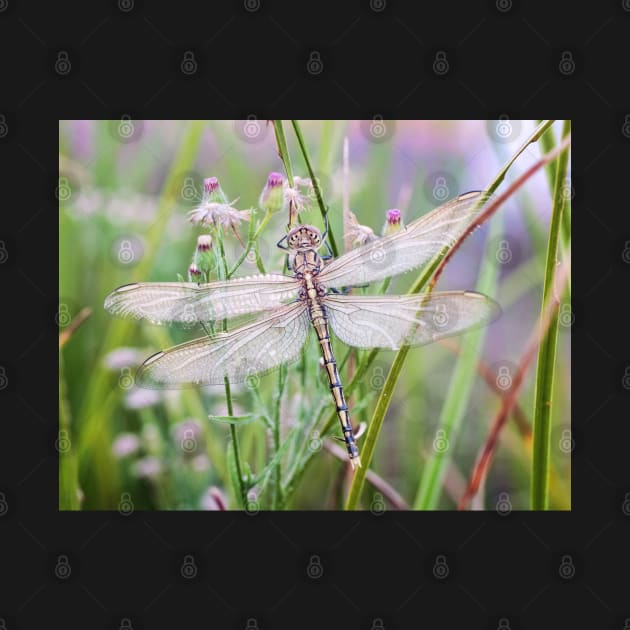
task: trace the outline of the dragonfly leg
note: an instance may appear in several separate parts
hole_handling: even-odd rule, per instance
[[[281,249],[287,250],[289,249],[288,245],[281,244],[285,241],[287,241],[287,235],[285,235],[276,243],[277,247]]]
[[[327,251],[327,253],[321,256],[322,261],[323,260],[328,260],[332,258],[333,258],[333,253],[329,244],[328,240],[324,240],[323,242],[326,247]]]

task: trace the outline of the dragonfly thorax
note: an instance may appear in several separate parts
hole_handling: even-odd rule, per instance
[[[323,260],[317,252],[316,250],[311,248],[312,249],[301,250],[293,252],[289,255],[291,268],[298,278],[303,278],[307,273],[315,277],[323,268]]]

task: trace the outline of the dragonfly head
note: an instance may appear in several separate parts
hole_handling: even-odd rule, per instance
[[[311,225],[300,225],[291,229],[287,235],[287,242],[290,249],[298,251],[305,250],[318,249],[322,244],[322,235],[319,229]]]

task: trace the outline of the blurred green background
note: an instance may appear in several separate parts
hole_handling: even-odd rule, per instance
[[[116,286],[136,281],[175,281],[186,276],[200,229],[191,225],[186,214],[200,202],[203,178],[215,176],[236,208],[255,210],[269,171],[285,172],[278,156],[272,125],[262,121],[64,121],[60,123],[59,227],[60,231],[60,333],[67,336],[60,351],[60,509],[205,509],[240,508],[230,475],[229,426],[206,417],[227,414],[223,387],[156,392],[133,387],[133,370],[151,354],[170,345],[202,335],[203,331],[181,331],[112,318],[103,310],[103,300]],[[534,121],[302,121],[305,142],[330,212],[331,229],[343,251],[342,198],[345,190],[358,221],[380,234],[387,209],[400,208],[407,223],[455,195],[485,187],[536,126]],[[539,315],[552,195],[543,169],[501,207],[493,219],[472,234],[446,267],[436,289],[476,289],[480,272],[494,277],[492,297],[502,305],[503,316],[479,335],[481,365],[467,381],[461,428],[448,445],[450,462],[433,507],[454,510],[499,407],[499,394],[488,383],[513,374]],[[422,476],[435,445],[447,397],[462,394],[449,388],[460,352],[469,342],[467,336],[411,350],[389,409],[372,464],[377,481],[366,486],[362,506],[372,509],[413,506],[422,490]],[[335,442],[320,436],[312,422],[317,412],[324,420],[333,407],[327,384],[319,370],[318,350],[311,335],[303,361],[288,366],[286,388],[279,404],[280,436],[291,439],[281,458],[284,481],[308,454],[308,466],[286,488],[286,509],[340,509],[348,485],[348,462],[331,452]],[[519,416],[506,424],[488,477],[472,506],[491,510],[507,497],[513,509],[528,509],[534,376],[531,368],[519,397]],[[570,303],[562,297],[552,420],[550,508],[570,510]],[[394,353],[381,352],[352,397],[354,422],[368,422]],[[238,427],[242,459],[254,476],[270,461],[270,433],[260,420]],[[262,376],[257,392],[246,386],[233,386],[235,415],[274,409],[278,374]],[[283,272],[284,258],[274,244],[286,233],[287,215],[282,211],[273,217],[260,237],[259,254],[267,272]],[[533,144],[521,155],[505,177],[509,184],[541,156],[540,144]],[[284,128],[295,175],[309,176],[289,123]],[[270,508],[269,485],[259,484],[250,493],[250,510]],[[404,293],[418,275],[415,271],[393,280],[388,293]],[[226,234],[227,260],[233,263],[243,250],[237,238]],[[314,200],[302,220],[322,226],[320,212]],[[258,273],[255,257],[248,255],[236,276]],[[349,174],[342,169],[344,138],[348,146]],[[91,312],[76,330],[73,323],[86,306]],[[348,349],[338,341],[335,345],[338,360],[345,358]],[[556,122],[550,132],[559,141],[561,124]],[[355,357],[341,370],[344,381]],[[252,211],[252,220],[259,221],[265,213]],[[239,231],[246,242],[248,224]]]

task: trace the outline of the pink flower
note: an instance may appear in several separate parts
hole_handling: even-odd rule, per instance
[[[121,433],[115,439],[112,446],[112,451],[117,458],[122,458],[136,453],[140,447],[140,439],[136,434],[130,433]]]
[[[157,476],[162,472],[163,468],[160,460],[155,457],[147,456],[137,461],[135,465],[135,471],[138,477],[147,478],[152,478]]]
[[[134,388],[130,390],[125,399],[125,404],[128,409],[140,409],[156,405],[160,402],[160,395],[158,391],[154,390],[139,388],[134,387]]]
[[[104,359],[104,362],[107,367],[112,370],[119,370],[123,368],[139,365],[143,361],[145,357],[138,349],[130,347],[120,347],[113,350],[106,355]]]
[[[204,193],[209,195],[220,190],[219,182],[217,177],[211,177],[204,179]]]

